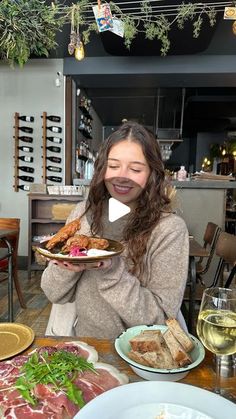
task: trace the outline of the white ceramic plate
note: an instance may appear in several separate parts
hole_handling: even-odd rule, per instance
[[[115,348],[117,352],[122,359],[128,363],[135,373],[143,378],[148,380],[169,381],[177,381],[185,377],[190,370],[198,366],[203,360],[205,356],[205,351],[203,346],[199,340],[193,335],[189,334],[190,337],[193,341],[194,345],[194,349],[190,353],[193,362],[185,367],[181,367],[173,369],[169,369],[152,368],[135,362],[128,357],[128,352],[130,351],[131,347],[129,342],[131,338],[140,334],[141,331],[146,330],[159,330],[163,333],[168,327],[164,325],[155,325],[149,326],[143,325],[139,325],[130,328],[123,332],[115,341]]]
[[[164,419],[235,419],[236,408],[235,404],[213,393],[193,386],[180,383],[156,382],[143,381],[120,386],[108,391],[97,397],[90,402],[78,412],[74,419],[93,419],[97,418],[106,419],[159,419],[158,416],[164,409],[165,414]]]

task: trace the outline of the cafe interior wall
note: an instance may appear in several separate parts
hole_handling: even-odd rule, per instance
[[[19,256],[27,256],[28,252],[28,197],[26,191],[15,192],[13,187],[14,181],[14,113],[18,111],[20,115],[34,116],[36,120],[32,124],[21,121],[20,126],[31,126],[34,128],[32,145],[34,149],[32,155],[34,158],[34,163],[29,165],[35,168],[34,178],[36,183],[42,183],[42,121],[41,116],[43,112],[53,115],[58,115],[62,117],[61,125],[63,129],[62,134],[63,141],[62,146],[64,145],[64,79],[60,76],[60,86],[56,86],[57,73],[63,74],[63,59],[32,59],[22,68],[16,67],[12,70],[7,63],[0,62],[0,127],[1,131],[0,144],[0,217],[17,217],[21,219],[21,225],[19,249]],[[20,165],[28,165],[20,160]],[[28,145],[23,142],[19,145]],[[19,184],[26,183],[20,180]],[[27,173],[20,172],[22,175]]]

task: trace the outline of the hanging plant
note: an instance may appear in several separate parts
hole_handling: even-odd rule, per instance
[[[7,59],[12,66],[16,63],[23,67],[31,55],[42,56],[49,56],[50,51],[57,47],[56,38],[57,31],[62,30],[63,25],[71,23],[73,13],[76,9],[75,24],[80,30],[81,41],[86,45],[90,40],[90,36],[92,32],[98,33],[98,28],[94,16],[92,7],[96,4],[85,0],[81,0],[68,6],[61,4],[46,5],[44,0],[0,0],[0,55],[2,59]],[[129,9],[123,1],[119,6],[114,2],[109,3],[113,17],[123,22],[124,28],[124,44],[129,49],[138,33],[144,33],[145,38],[151,40],[158,39],[161,44],[160,51],[163,56],[167,54],[170,48],[169,32],[175,24],[181,31],[187,21],[191,21],[193,25],[193,37],[198,38],[203,24],[203,15],[207,16],[210,26],[215,25],[217,12],[222,11],[222,7],[216,3],[190,3],[178,5],[159,5],[154,7],[149,0],[144,0]],[[73,46],[73,37],[67,41]]]
[[[65,16],[58,16],[58,5],[53,5],[47,6],[44,1],[36,0],[28,0],[30,1],[20,0],[15,1],[7,0],[0,1],[0,50],[1,58],[8,60],[12,67],[15,63],[23,66],[27,61],[32,53],[38,56],[48,56],[50,51],[56,48],[57,44],[55,40],[56,33],[62,26],[65,21]]]

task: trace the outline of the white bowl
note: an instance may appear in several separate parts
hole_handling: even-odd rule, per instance
[[[149,326],[143,325],[139,325],[130,328],[123,332],[115,341],[115,348],[120,357],[127,362],[136,374],[143,378],[147,380],[164,381],[179,381],[187,375],[189,371],[198,366],[203,360],[205,356],[205,350],[202,344],[197,338],[190,334],[190,338],[193,340],[194,346],[193,350],[189,353],[193,361],[191,364],[184,367],[180,367],[175,369],[162,369],[149,367],[138,363],[132,360],[128,357],[128,353],[131,348],[129,341],[130,339],[139,334],[144,330],[159,330],[163,333],[168,327],[164,325],[155,325]]]

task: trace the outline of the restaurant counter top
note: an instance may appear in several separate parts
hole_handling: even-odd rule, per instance
[[[236,189],[236,181],[232,181],[208,180],[192,180],[180,181],[174,180],[170,183],[178,189],[186,188],[193,189]]]
[[[188,180],[184,181],[172,180],[171,183],[174,186],[179,189],[183,188],[196,189],[236,189],[236,181],[232,181],[226,180],[227,181],[219,180]],[[74,179],[72,184],[79,186],[81,185],[88,186],[90,185],[91,180],[85,179]]]

